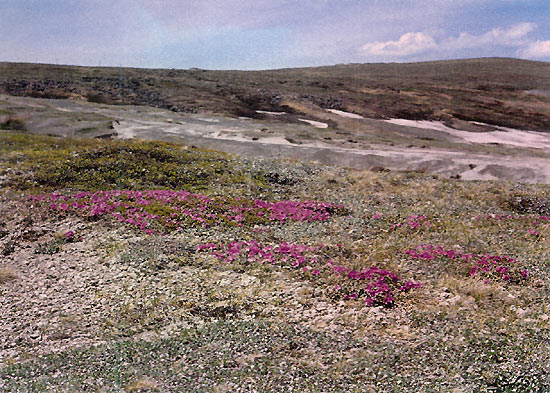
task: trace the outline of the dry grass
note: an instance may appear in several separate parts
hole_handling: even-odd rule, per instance
[[[3,284],[9,281],[14,280],[17,278],[17,274],[15,270],[9,267],[0,267],[0,284]]]
[[[438,281],[437,285],[440,289],[449,290],[453,295],[463,297],[471,297],[479,304],[492,304],[495,306],[499,307],[509,302],[509,297],[507,300],[507,293],[502,285],[492,282],[483,282],[483,280],[467,277],[455,277],[446,275]],[[457,303],[461,299],[456,299]]]
[[[152,392],[159,391],[157,382],[152,379],[144,377],[132,382],[127,385],[125,389],[126,393],[141,392],[149,392],[154,391]]]

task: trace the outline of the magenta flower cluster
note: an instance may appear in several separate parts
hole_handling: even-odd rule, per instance
[[[63,234],[63,238],[65,242],[75,242],[81,240],[75,233],[73,230],[69,230]]]
[[[470,254],[460,252],[450,249],[445,249],[439,245],[425,244],[421,244],[415,249],[406,250],[404,253],[416,259],[428,260],[432,260],[438,257],[443,257],[448,259],[462,261],[470,266],[469,272],[470,276],[480,275],[484,277],[496,280],[511,281],[515,282],[527,279],[528,273],[526,269],[522,269],[518,260],[512,258],[507,256]]]
[[[197,247],[198,251],[206,250],[210,250],[211,254],[222,261],[231,262],[241,255],[245,255],[248,262],[267,263],[275,264],[280,257],[281,261],[290,263],[293,267],[299,267],[309,263],[316,263],[318,259],[314,258],[308,259],[305,254],[315,252],[325,246],[323,244],[309,246],[298,244],[291,244],[284,242],[276,246],[263,245],[255,240],[250,241],[232,242],[225,244],[217,245],[213,243],[202,244]]]
[[[396,292],[405,292],[411,289],[421,287],[422,283],[415,283],[409,280],[403,283],[397,275],[390,271],[373,266],[358,271],[344,266],[333,265],[332,268],[333,273],[338,274],[348,280],[354,280],[367,283],[364,287],[360,287],[354,291],[349,291],[344,295],[344,299],[352,298],[355,299],[362,295],[365,299],[365,304],[370,305],[380,304],[389,305],[394,305],[395,297]],[[337,290],[342,289],[338,286]]]
[[[383,214],[382,213],[377,211],[373,214],[372,219],[378,220],[382,218],[383,216]]]
[[[423,215],[410,215],[405,222],[402,223],[392,224],[392,229],[402,228],[403,227],[407,227],[414,230],[423,227],[427,227],[428,229],[431,225],[430,221],[428,220],[427,216]]]
[[[328,220],[333,213],[343,211],[344,207],[340,205],[313,201],[285,201],[269,202],[258,200],[214,198],[199,194],[193,194],[187,191],[161,190],[140,191],[115,190],[111,191],[81,192],[66,196],[56,193],[29,197],[30,200],[48,203],[51,210],[62,213],[71,211],[89,217],[97,217],[109,214],[122,222],[136,227],[145,232],[150,234],[159,228],[163,231],[170,230],[181,230],[184,226],[194,222],[206,225],[216,225],[226,223],[241,225],[246,222],[324,221]]]
[[[527,233],[534,235],[541,235],[541,230],[550,230],[550,216],[539,215],[535,217],[524,215],[513,216],[506,214],[490,214],[488,215],[479,215],[475,217],[475,220],[487,220],[504,221],[515,220],[523,222],[524,225],[527,226]]]
[[[327,246],[322,244],[311,246],[300,244],[291,244],[284,242],[278,245],[264,245],[255,240],[250,241],[237,241],[217,245],[213,243],[201,244],[197,247],[197,251],[206,251],[219,260],[229,263],[239,258],[244,259],[248,262],[279,264],[287,265],[300,270],[304,274],[312,278],[319,276],[335,276],[340,277],[341,285],[335,285],[335,293],[345,299],[353,299],[364,298],[366,305],[382,304],[388,306],[394,305],[396,292],[404,292],[422,285],[411,281],[402,282],[396,274],[390,271],[375,267],[371,267],[358,271],[345,266],[338,265],[328,258],[324,263],[316,253]]]

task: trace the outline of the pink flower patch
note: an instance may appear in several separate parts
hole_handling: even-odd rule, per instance
[[[527,270],[519,270],[519,261],[507,256],[469,254],[460,252],[453,250],[447,250],[440,246],[436,246],[431,244],[421,244],[415,249],[405,250],[404,254],[408,255],[412,258],[430,261],[434,260],[436,257],[440,257],[457,260],[470,265],[468,272],[471,277],[480,275],[495,280],[511,281],[513,276],[515,281],[523,280],[527,278]]]
[[[51,210],[58,212],[70,212],[93,218],[110,215],[125,223],[132,225],[149,234],[170,232],[179,228],[184,228],[189,221],[205,226],[225,224],[243,226],[249,218],[256,218],[268,222],[307,221],[326,221],[335,213],[341,214],[344,208],[342,205],[312,201],[285,201],[269,202],[258,200],[247,200],[239,198],[230,200],[221,197],[216,199],[199,194],[193,194],[186,191],[162,190],[136,191],[120,190],[111,191],[80,192],[67,196],[53,193],[39,196],[28,196],[29,200],[41,202],[49,201]],[[164,211],[162,215],[154,214],[156,207]],[[268,231],[268,227],[257,231]]]
[[[380,304],[388,307],[395,303],[396,294],[400,292],[406,292],[422,285],[411,281],[402,282],[396,274],[390,271],[373,266],[358,271],[342,265],[336,265],[331,259],[324,261],[318,256],[310,257],[309,255],[320,250],[325,245],[310,246],[302,244],[293,244],[284,242],[274,246],[262,244],[255,240],[251,240],[217,245],[210,243],[202,244],[197,247],[197,251],[206,251],[221,261],[232,262],[238,259],[251,263],[264,263],[281,264],[295,268],[310,278],[336,276],[344,286],[338,284],[334,286],[334,291],[342,294],[343,299],[351,300],[366,297],[365,304]]]

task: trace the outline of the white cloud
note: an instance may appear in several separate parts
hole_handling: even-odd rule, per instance
[[[361,52],[366,55],[383,56],[407,56],[424,52],[428,50],[437,48],[437,45],[434,39],[430,36],[421,32],[409,32],[402,35],[398,41],[375,42],[366,44],[361,47]]]
[[[518,46],[526,43],[526,36],[531,32],[536,29],[537,25],[533,23],[521,23],[505,28],[498,27],[480,35],[474,35],[464,32],[457,37],[446,40],[443,44],[444,48],[455,49],[477,48],[487,46]]]
[[[395,41],[378,41],[365,44],[361,47],[359,52],[363,55],[378,57],[409,59],[415,55],[430,56],[435,58],[440,57],[448,58],[460,53],[483,50],[487,53],[492,53],[496,50],[503,50],[507,48],[515,50],[518,56],[528,58],[543,58],[550,57],[550,41],[538,41],[534,42],[530,35],[537,27],[536,23],[524,22],[505,27],[497,27],[478,35],[464,32],[456,36],[440,36],[437,42],[432,35],[422,32],[408,32]]]
[[[518,50],[518,56],[523,58],[540,59],[546,58],[550,58],[550,41],[539,41],[533,42],[525,47]]]

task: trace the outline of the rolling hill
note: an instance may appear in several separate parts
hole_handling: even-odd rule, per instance
[[[197,69],[180,70],[66,66],[40,64],[0,63],[0,91],[11,95],[50,98],[82,99],[102,103],[120,103],[121,95],[123,104],[146,105],[181,112],[199,113],[204,112],[258,118],[267,117],[255,111],[282,111],[299,114],[311,114],[317,109],[337,109],[373,118],[400,118],[418,120],[441,120],[451,124],[458,120],[474,121],[519,129],[545,131],[550,130],[550,63],[502,58],[475,59],[399,64],[349,64],[323,67],[254,71],[216,71]]]

